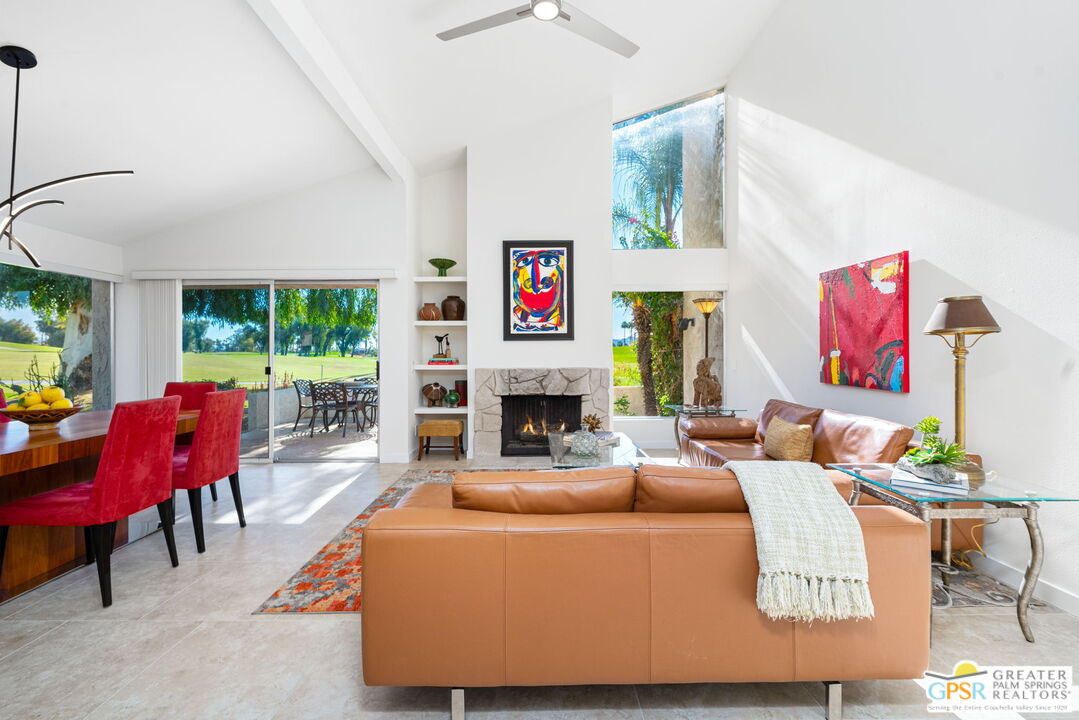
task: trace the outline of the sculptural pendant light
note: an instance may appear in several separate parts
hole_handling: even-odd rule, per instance
[[[109,171],[81,174],[52,181],[29,188],[16,194],[14,189],[18,132],[19,104],[21,75],[22,70],[36,67],[37,59],[31,51],[17,46],[2,46],[0,50],[0,61],[16,70],[14,113],[9,189],[9,197],[0,206],[0,215],[6,209],[6,215],[0,221],[0,241],[7,238],[9,250],[16,246],[23,252],[35,267],[41,267],[40,263],[29,249],[14,236],[13,229],[14,220],[25,212],[38,206],[50,204],[63,204],[62,200],[46,199],[29,200],[31,196],[43,190],[65,184],[91,178],[115,175],[134,174],[131,170],[119,171]],[[27,198],[25,203],[16,207],[16,203]]]

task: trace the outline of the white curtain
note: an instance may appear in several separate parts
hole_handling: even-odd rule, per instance
[[[141,395],[145,398],[160,397],[167,381],[181,380],[181,284],[179,280],[139,280],[139,308]]]

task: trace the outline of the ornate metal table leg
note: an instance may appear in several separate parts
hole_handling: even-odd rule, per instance
[[[1028,606],[1038,580],[1043,560],[1043,541],[1037,516],[1037,505],[1033,503],[1026,506],[1027,514],[1024,519],[1030,537],[1031,551],[1031,558],[1024,577],[1024,582],[1017,603],[1017,617],[1025,638],[1029,642],[1035,642],[1034,637],[1029,625],[1028,612]]]
[[[861,487],[862,483],[859,479],[855,478],[852,483],[852,491],[849,500],[849,506],[858,506],[862,494]]]
[[[944,567],[942,574],[942,584],[947,585],[950,583],[950,571],[952,564],[952,524],[950,518],[941,518],[941,547],[940,551],[941,563]]]

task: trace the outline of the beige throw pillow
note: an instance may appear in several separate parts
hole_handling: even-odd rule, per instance
[[[800,425],[789,422],[779,417],[772,417],[766,429],[764,447],[764,453],[775,460],[808,462],[812,459],[813,449],[813,431],[810,425]]]

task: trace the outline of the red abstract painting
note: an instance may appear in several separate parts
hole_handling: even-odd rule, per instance
[[[909,392],[909,278],[908,251],[820,273],[819,280],[820,380],[825,384],[854,386],[896,392]]]

